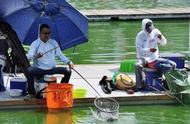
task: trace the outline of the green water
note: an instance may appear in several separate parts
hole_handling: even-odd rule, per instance
[[[83,44],[76,47],[75,52],[75,53],[72,52],[73,48],[64,51],[66,55],[72,59],[75,64],[99,64],[120,63],[122,60],[134,58],[136,57],[136,53],[135,42],[136,35],[141,29],[141,20],[136,21],[132,20],[130,21],[123,21],[101,22],[90,22],[89,25],[89,42]],[[168,42],[166,46],[160,46],[160,52],[177,52],[186,54],[188,53],[188,49],[189,27],[188,20],[154,20],[154,23],[155,27],[159,28],[162,33],[164,34],[167,39]]]
[[[188,0],[66,0],[68,1],[78,9],[119,9],[136,8],[149,8],[166,7],[164,8],[173,7],[189,7],[190,5],[190,1]]]
[[[190,124],[190,108],[188,107],[176,106],[171,106],[167,105],[163,106],[159,106],[125,106],[120,107],[120,113],[125,113],[120,115],[119,114],[119,119],[120,120],[109,123],[107,122],[103,122],[98,120],[93,117],[89,108],[75,108],[71,110],[73,111],[57,112],[49,112],[46,110],[31,110],[17,111],[19,110],[11,111],[0,111],[0,124],[104,124],[156,124]]]

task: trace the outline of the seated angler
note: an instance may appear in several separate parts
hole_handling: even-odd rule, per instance
[[[32,42],[32,43],[28,52],[27,57],[29,60],[33,60],[33,65],[27,69],[28,71],[27,77],[28,85],[28,93],[35,96],[36,92],[34,88],[34,78],[38,78],[44,76],[42,75],[51,74],[64,74],[64,77],[61,82],[66,83],[68,83],[71,75],[71,68],[75,67],[74,66],[71,60],[68,59],[62,52],[58,44],[55,40],[51,39],[50,38],[51,32],[50,27],[46,24],[41,24],[40,27],[40,34],[38,39]],[[63,62],[68,65],[69,65],[70,70],[65,67],[56,67],[56,63],[55,58],[56,56]]]
[[[158,44],[162,45],[166,45],[167,41],[165,37],[163,35],[158,29],[154,27],[153,22],[149,19],[143,19],[142,22],[142,29],[137,35],[136,39],[136,43],[137,57],[138,61],[135,65],[136,83],[136,88],[139,89],[143,88],[143,83],[144,83],[142,75],[142,70],[145,66],[152,69],[157,69],[161,74],[166,71],[169,70],[175,69],[176,65],[176,63],[172,61],[163,58],[159,58],[159,53]],[[164,65],[169,65],[169,67],[167,66],[161,66]]]

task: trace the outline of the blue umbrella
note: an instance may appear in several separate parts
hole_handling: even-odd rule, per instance
[[[36,39],[38,38],[38,34],[39,26],[40,24],[44,23],[49,25],[51,29],[51,38],[55,39],[59,44],[62,50],[66,49],[88,41],[88,21],[86,17],[84,16],[64,0],[1,0],[0,3],[0,19],[5,22],[9,23],[16,32],[20,41],[24,44],[29,45]]]

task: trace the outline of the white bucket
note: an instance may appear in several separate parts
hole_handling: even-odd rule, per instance
[[[64,76],[64,74],[56,74],[52,75],[57,78],[56,79],[57,83],[61,83],[61,81]]]
[[[52,75],[44,75],[44,81],[49,82],[56,82],[56,77]]]

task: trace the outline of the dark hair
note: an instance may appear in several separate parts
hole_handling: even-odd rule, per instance
[[[48,25],[46,24],[41,24],[40,27],[40,32],[45,28],[46,28],[50,29]]]

